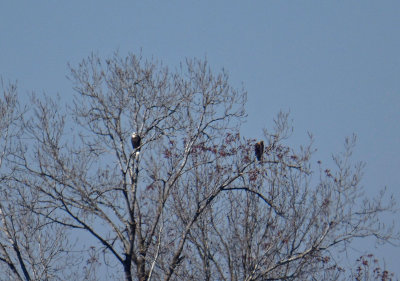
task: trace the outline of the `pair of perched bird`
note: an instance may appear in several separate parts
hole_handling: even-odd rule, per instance
[[[263,156],[264,148],[264,142],[261,140],[255,144],[255,154],[258,161],[261,161]],[[131,136],[131,143],[134,150],[140,150],[141,141],[141,137],[136,133],[134,131]]]

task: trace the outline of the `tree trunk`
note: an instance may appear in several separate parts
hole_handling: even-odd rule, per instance
[[[131,257],[129,257],[127,256],[125,260],[123,265],[124,267],[125,281],[133,281],[132,277],[131,266]]]

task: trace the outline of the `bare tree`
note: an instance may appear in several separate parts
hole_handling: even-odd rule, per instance
[[[24,132],[29,146],[21,144],[21,148],[14,155],[18,182],[39,197],[37,207],[31,207],[32,211],[46,221],[88,234],[91,239],[87,244],[96,260],[101,255],[104,266],[115,279],[136,280],[320,280],[321,276],[340,276],[340,265],[331,258],[332,252],[347,246],[353,239],[372,236],[383,242],[395,241],[399,237],[379,222],[379,214],[393,209],[393,201],[382,202],[383,196],[370,200],[363,197],[360,183],[362,164],[351,165],[350,158],[355,139],[347,139],[344,153],[334,158],[336,169],[324,169],[320,163],[313,172],[312,143],[297,150],[284,144],[291,130],[287,114],[279,113],[272,133],[265,131],[263,156],[257,161],[253,151],[256,140],[240,137],[240,129],[246,117],[244,109],[247,93],[230,87],[226,72],[213,75],[207,63],[199,60],[188,60],[173,72],[160,63],[146,60],[132,54],[122,59],[117,55],[104,61],[93,55],[71,70],[70,78],[76,92],[73,103],[66,109],[50,99],[33,98],[35,112],[24,125]],[[140,146],[131,147],[131,136],[134,131],[141,138]]]
[[[65,227],[58,224],[53,224],[44,217],[36,214],[34,210],[40,209],[41,195],[34,189],[28,189],[16,178],[17,174],[14,163],[19,160],[15,156],[20,155],[24,148],[20,144],[23,126],[23,115],[27,110],[19,106],[16,84],[4,85],[2,80],[2,95],[0,99],[0,147],[1,151],[0,160],[0,265],[1,271],[0,280],[64,280],[69,277],[77,277],[76,272],[70,270],[70,266],[77,266],[77,261],[70,258],[72,254],[67,251],[69,244]]]

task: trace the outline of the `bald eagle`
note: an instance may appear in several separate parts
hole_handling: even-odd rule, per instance
[[[255,145],[255,154],[258,161],[261,161],[263,156],[264,148],[264,143],[262,140],[258,142]]]
[[[141,143],[141,138],[138,134],[137,135],[134,131],[131,136],[131,140],[132,146],[134,150],[138,150],[139,152]]]

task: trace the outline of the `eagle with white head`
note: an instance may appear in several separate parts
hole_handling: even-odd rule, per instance
[[[131,136],[131,140],[132,146],[134,150],[140,151],[141,139],[141,137],[135,132],[133,132]]]

